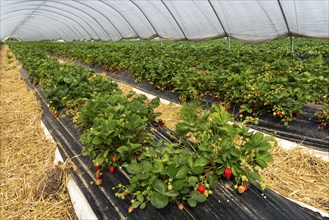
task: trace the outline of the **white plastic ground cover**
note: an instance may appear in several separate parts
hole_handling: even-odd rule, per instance
[[[318,150],[308,147],[306,147],[300,144],[290,141],[286,140],[276,137],[274,137],[278,143],[279,146],[286,150],[295,149],[297,148],[302,150],[303,151],[323,160],[327,162],[329,162],[329,151],[322,151]],[[259,131],[249,128],[249,130],[255,132],[259,132]],[[265,135],[269,135],[264,133],[263,133]]]
[[[173,40],[189,40],[196,41],[227,37],[248,42],[258,42],[291,36],[329,39],[329,0],[234,0],[145,0],[67,0],[63,1],[49,0],[0,0],[1,13],[0,26],[0,39],[2,40],[8,37],[21,39],[26,41],[45,40],[55,40],[62,39],[66,41],[81,40],[79,41],[89,40],[118,41],[124,39],[150,39],[156,37]]]
[[[291,201],[298,204],[299,205],[306,208],[311,210],[315,212],[318,212],[321,216],[325,218],[329,218],[329,213],[327,213],[318,209],[314,207],[309,205],[302,202],[300,202],[296,200],[291,199],[287,197],[284,197]]]
[[[42,120],[41,122],[41,126],[47,139],[51,141],[51,143],[55,144],[55,140],[53,138],[51,134],[43,122]]]
[[[97,218],[91,207],[88,202],[88,201],[83,194],[80,189],[72,178],[68,181],[67,186],[67,187],[71,200],[71,201],[74,207],[75,212],[79,220],[97,220]]]
[[[157,97],[157,96],[150,94],[146,92],[140,90],[136,88],[133,88],[133,91],[137,93],[137,94],[141,94],[146,96],[149,99],[153,99]],[[171,102],[168,100],[161,98],[160,97],[160,102],[167,105],[173,104],[178,105],[178,104]]]
[[[97,220],[97,218],[87,200],[80,189],[72,178],[70,178],[66,186],[68,190],[70,197],[72,203],[76,214],[79,220]],[[55,153],[54,164],[58,165],[59,163],[63,163],[65,162],[58,148],[56,148]],[[41,127],[42,127],[47,138],[48,139],[55,143],[55,142],[49,131],[42,121],[41,122]]]

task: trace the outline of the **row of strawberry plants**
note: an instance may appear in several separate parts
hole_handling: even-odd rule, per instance
[[[329,53],[322,41],[305,41],[299,40],[297,45],[300,50],[295,53],[290,53],[288,45],[280,46],[286,41],[279,41],[256,46],[234,44],[230,51],[226,49],[225,42],[191,43],[171,43],[167,42],[162,46],[157,42],[125,42],[113,44],[97,43],[75,43],[71,44],[49,43],[38,43],[38,47],[53,54],[69,57],[91,64],[97,64],[113,71],[121,71],[127,69],[137,81],[146,79],[153,84],[155,89],[165,90],[169,89],[179,93],[182,100],[191,99],[200,100],[206,95],[214,96],[214,100],[219,101],[228,106],[238,104],[241,112],[257,113],[272,112],[274,116],[279,118],[286,124],[298,115],[305,103],[323,103],[323,95],[329,92],[329,60],[321,56],[328,56]],[[306,54],[309,59],[303,60],[298,57],[302,54]]]
[[[32,45],[19,43],[10,44],[17,57],[29,72],[30,79],[36,84],[40,85],[46,95],[54,111],[74,109],[74,117],[83,130],[81,140],[84,145],[82,154],[90,156],[93,160],[96,170],[96,185],[102,186],[102,173],[108,169],[111,173],[115,172],[115,167],[122,166],[130,175],[130,183],[127,187],[121,184],[114,188],[116,196],[123,199],[131,199],[130,212],[138,207],[142,209],[150,202],[155,208],[163,208],[170,202],[178,203],[178,208],[183,209],[183,201],[187,202],[189,206],[194,207],[197,203],[206,201],[219,179],[223,178],[233,180],[237,189],[241,193],[248,189],[249,182],[259,182],[264,186],[259,170],[267,167],[268,162],[273,160],[272,155],[268,152],[274,140],[270,137],[266,137],[259,133],[252,133],[240,123],[228,124],[232,119],[230,115],[222,106],[217,104],[206,110],[200,110],[196,104],[187,104],[181,109],[182,119],[177,125],[177,134],[180,138],[179,143],[170,143],[155,139],[154,135],[147,128],[148,124],[156,119],[157,114],[153,110],[159,103],[159,99],[149,100],[144,96],[123,95],[115,83],[108,79],[96,76],[91,72],[83,68],[68,64],[61,64]],[[186,138],[191,138],[195,141],[188,144],[182,144]]]

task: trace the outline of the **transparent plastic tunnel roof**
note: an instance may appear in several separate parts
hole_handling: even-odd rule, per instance
[[[134,0],[95,0],[91,1],[85,0],[44,0],[40,1],[22,0],[1,0],[1,40],[8,38],[18,38],[24,41],[51,40],[62,39],[66,41],[83,40],[118,41],[124,39],[151,39],[157,37],[172,40],[184,40],[199,41],[227,37],[241,41],[254,43],[286,37],[308,37],[322,39],[329,39],[329,0],[193,0],[154,0],[150,1]]]

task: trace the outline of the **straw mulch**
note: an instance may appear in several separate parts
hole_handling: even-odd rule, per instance
[[[1,197],[0,208],[0,219],[77,219],[65,185],[68,178],[67,169],[66,165],[54,166],[54,154],[56,146],[47,140],[40,125],[41,117],[41,112],[40,105],[31,91],[28,91],[24,81],[20,79],[19,68],[15,66],[15,60],[11,56],[6,45],[1,50],[1,59],[0,86],[1,96],[0,105],[1,109],[0,120],[1,130],[0,139],[1,143],[0,162],[0,170],[1,174],[0,181],[0,193]]]
[[[329,163],[315,157],[305,152],[301,149],[292,149],[287,151],[278,146],[270,150],[274,157],[274,162],[269,165],[269,167],[261,172],[264,177],[264,179],[268,186],[282,195],[287,197],[307,204],[315,207],[325,212],[329,212]]]
[[[175,129],[175,126],[179,119],[178,113],[180,106],[176,104],[171,104],[167,105],[160,102],[160,104],[156,109],[155,107],[155,112],[161,112],[161,115],[157,118],[163,120],[165,124],[165,126],[173,130]],[[124,94],[127,94],[128,92],[133,90],[133,87],[130,86],[119,82],[118,83],[119,88],[123,91]]]

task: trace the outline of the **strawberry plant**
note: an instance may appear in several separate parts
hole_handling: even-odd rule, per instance
[[[86,102],[85,106],[81,109],[81,113],[77,122],[85,129],[81,137],[81,142],[85,145],[81,154],[91,156],[94,160],[94,164],[105,166],[116,166],[124,161],[133,159],[141,150],[142,145],[153,139],[153,136],[146,131],[146,124],[154,120],[157,114],[152,111],[159,105],[159,98],[155,99],[148,103],[146,103],[146,96],[139,96],[132,99],[133,93],[131,93],[126,97],[120,94],[112,94],[108,92],[104,92],[102,93],[97,93],[90,99]]]
[[[199,203],[206,201],[207,197],[212,194],[212,189],[216,186],[216,182],[223,177],[229,178],[233,175],[233,181],[237,184],[243,186],[244,190],[240,187],[238,191],[241,193],[247,189],[248,182],[260,182],[264,188],[264,184],[259,173],[259,169],[266,168],[268,163],[273,160],[272,155],[268,151],[274,142],[273,138],[263,136],[262,134],[249,132],[242,124],[236,124],[230,125],[228,122],[232,120],[231,116],[219,105],[215,105],[209,109],[204,111],[199,109],[196,104],[185,104],[182,109],[182,116],[183,120],[177,124],[176,130],[178,135],[183,139],[188,136],[194,138],[194,142],[187,145],[183,145],[179,143],[165,143],[162,141],[154,141],[142,147],[141,152],[140,160],[133,159],[123,164],[123,166],[131,176],[130,185],[128,186],[119,185],[115,188],[117,197],[121,198],[125,198],[126,194],[124,193],[127,189],[132,198],[131,205],[134,209],[139,208],[144,209],[149,202],[156,208],[162,208],[166,206],[171,202],[178,204],[178,208],[182,209],[182,201],[186,201],[189,206],[194,207]]]
[[[323,108],[316,112],[316,116],[320,119],[321,126],[324,128],[328,128],[329,130],[329,103],[326,103],[324,108]]]
[[[258,168],[267,168],[267,163],[272,161],[273,157],[268,151],[271,147],[271,142],[275,142],[273,138],[268,136],[264,136],[260,133],[253,133],[248,131],[242,124],[236,123],[232,125],[228,124],[232,117],[225,111],[221,105],[213,105],[210,109],[200,112],[196,106],[184,105],[183,110],[186,108],[190,109],[183,115],[184,121],[177,124],[176,131],[180,137],[192,136],[195,140],[196,150],[201,152],[204,157],[208,159],[210,163],[210,167],[208,170],[212,175],[219,176],[225,175],[227,179],[233,174],[235,183],[245,183],[249,181],[262,183],[262,179],[258,172]],[[247,179],[241,177],[246,176]]]
[[[209,190],[209,180],[213,185],[215,180],[210,176],[206,177],[203,172],[205,166],[208,162],[208,160],[199,155],[195,154],[191,149],[175,144],[165,144],[165,147],[159,147],[163,144],[160,140],[159,142],[153,142],[150,147],[145,147],[143,152],[141,155],[141,162],[133,161],[130,163],[123,165],[132,176],[129,187],[129,191],[133,198],[132,207],[137,208],[137,207],[144,208],[149,201],[155,208],[164,208],[170,201],[172,202],[186,200],[190,206],[196,206],[198,202],[203,202],[206,200],[206,196],[199,193],[198,188],[199,184],[207,184]]]

